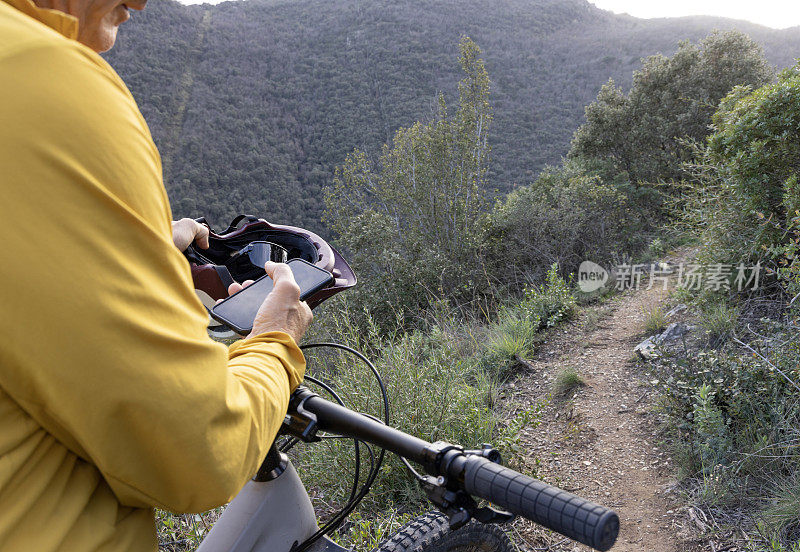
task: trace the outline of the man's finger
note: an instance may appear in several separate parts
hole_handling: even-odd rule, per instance
[[[199,247],[203,249],[208,249],[210,246],[209,240],[209,236],[210,232],[208,227],[195,221],[193,221],[195,225],[195,240]]]
[[[228,288],[228,295],[232,295],[243,289],[243,285],[235,282],[231,284],[230,284]]]
[[[246,280],[240,284],[235,282],[229,285],[228,292],[229,296],[240,291],[244,288],[252,284],[255,280]]]
[[[284,263],[277,263],[270,261],[265,264],[265,271],[276,284],[283,279],[289,279],[290,281],[294,281],[294,276],[289,266]]]
[[[273,290],[278,293],[285,294],[295,299],[299,299],[300,293],[300,289],[296,282],[290,267],[286,264],[282,263],[266,262],[265,269],[270,278],[272,278],[274,282]]]

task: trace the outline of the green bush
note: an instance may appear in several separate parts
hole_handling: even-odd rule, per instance
[[[559,275],[559,267],[558,263],[553,263],[548,270],[543,285],[530,287],[526,290],[520,307],[527,315],[529,319],[538,321],[540,327],[549,328],[571,317],[574,312],[576,304],[576,298],[568,282]]]
[[[489,101],[489,79],[478,46],[466,36],[461,40],[459,61],[465,74],[459,85],[459,103],[454,112],[445,105],[444,96],[439,94],[436,113],[430,121],[397,130],[391,144],[386,144],[376,161],[357,149],[337,168],[333,184],[325,189],[325,221],[337,233],[363,283],[355,297],[381,321],[396,319],[394,312],[401,312],[406,327],[419,327],[414,316],[442,297],[462,304],[487,295],[489,286],[481,258],[483,222],[487,204],[485,179],[489,161],[488,131],[492,120],[492,110]]]
[[[605,183],[597,177],[586,174],[578,164],[570,163],[561,168],[547,169],[532,185],[519,188],[497,203],[488,218],[485,250],[487,268],[492,279],[517,290],[531,282],[543,282],[547,268],[556,262],[566,272],[574,272],[582,261],[589,259],[599,263],[609,261],[616,255],[640,247],[642,240],[635,230],[641,226],[640,215],[630,204],[626,197],[615,185]]]
[[[416,331],[395,337],[385,336],[374,326],[365,333],[344,323],[335,328],[328,328],[335,340],[367,351],[385,381],[391,404],[391,423],[403,431],[431,441],[443,440],[471,447],[490,441],[499,435],[497,414],[493,410],[497,386],[497,373],[490,371],[483,335],[486,329],[474,324],[454,322],[445,318],[427,331]],[[327,440],[319,444],[298,446],[295,458],[300,475],[313,495],[323,497],[330,510],[342,504],[350,493],[352,466],[352,445],[349,441]],[[349,408],[377,416],[382,415],[382,402],[372,375],[362,363],[348,354],[321,350],[309,355],[309,373],[330,383]],[[398,511],[415,511],[427,505],[418,484],[393,455],[389,455],[380,475],[360,510],[365,517],[389,515]]]
[[[659,369],[656,383],[662,388],[661,405],[666,415],[676,456],[685,476],[700,478],[698,498],[705,503],[759,503],[765,493],[772,493],[777,484],[796,471],[796,464],[800,457],[796,444],[800,439],[800,404],[796,382],[800,382],[800,355],[796,342],[785,341],[787,335],[773,332],[774,338],[783,340],[779,348],[772,347],[772,360],[768,361],[745,352],[703,352],[690,359],[673,359]]]
[[[800,66],[782,72],[776,82],[757,89],[737,87],[723,100],[713,119],[713,131],[701,162],[694,166],[694,179],[687,184],[682,211],[683,219],[694,232],[701,231],[704,246],[701,257],[708,264],[719,262],[737,264],[741,261],[751,265],[760,259],[773,274],[780,274],[790,280],[797,277],[797,269],[792,267],[797,251],[800,202],[800,165],[796,162],[800,155]]]
[[[785,224],[789,215],[800,207],[797,160],[800,153],[800,142],[796,139],[800,133],[800,66],[781,73],[777,82],[754,90],[738,87],[723,101],[713,119],[715,131],[709,139],[710,160],[723,168],[733,190],[741,196],[749,215],[760,213],[778,225]],[[770,231],[766,238],[775,236]]]
[[[602,173],[607,179],[622,174],[636,186],[643,182],[650,184],[662,181],[677,181],[683,177],[682,163],[693,157],[693,151],[686,143],[685,138],[702,141],[708,133],[708,126],[718,102],[736,85],[759,86],[768,82],[772,76],[772,71],[763,55],[763,49],[746,35],[737,31],[713,33],[696,45],[683,41],[673,56],[654,55],[643,60],[642,68],[634,73],[633,84],[627,95],[611,81],[602,87],[595,102],[586,107],[586,122],[575,132],[569,158],[600,159],[606,165]]]
[[[692,420],[694,427],[692,446],[696,453],[705,485],[703,486],[705,502],[713,502],[718,496],[724,499],[725,495],[724,487],[720,489],[719,468],[724,467],[732,449],[731,436],[720,407],[715,403],[714,398],[715,393],[710,385],[704,383],[697,390],[692,407]]]

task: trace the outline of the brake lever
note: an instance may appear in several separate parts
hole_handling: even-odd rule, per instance
[[[485,524],[503,524],[511,522],[516,518],[515,514],[502,510],[496,509],[490,506],[484,506],[472,513],[472,517],[478,521]]]
[[[490,506],[479,507],[473,498],[467,493],[460,490],[455,491],[447,489],[447,480],[443,477],[426,476],[420,483],[429,501],[441,511],[448,516],[450,528],[455,530],[467,524],[472,518],[483,524],[504,524],[513,520],[516,516],[509,512],[495,509]]]

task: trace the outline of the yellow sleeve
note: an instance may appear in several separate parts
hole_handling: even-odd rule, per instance
[[[176,511],[199,511],[227,502],[257,470],[285,415],[289,393],[302,379],[306,361],[290,336],[275,332],[233,345],[230,350],[206,336],[207,314],[193,292],[188,264],[172,244],[169,206],[162,182],[160,159],[145,123],[124,83],[101,58],[78,44],[29,44],[0,59],[0,218],[4,226],[0,278],[4,335],[0,343],[0,386],[69,450],[97,466],[123,505],[143,507],[156,506]]]

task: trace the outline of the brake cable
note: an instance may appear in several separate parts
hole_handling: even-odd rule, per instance
[[[376,459],[374,451],[370,444],[354,438],[355,461],[354,480],[350,498],[341,510],[336,514],[319,530],[301,544],[293,548],[293,552],[303,552],[324,536],[329,534],[340,526],[366,495],[377,477],[385,455],[385,450],[381,449]],[[350,347],[341,344],[330,342],[305,344],[299,348],[303,350],[327,347],[344,351],[354,355],[367,365],[377,380],[383,403],[384,417],[383,421],[376,419],[385,425],[389,425],[389,404],[388,395],[384,382],[374,364],[362,353]],[[360,454],[359,443],[363,444],[369,453],[370,467],[366,480],[357,495],[358,479],[360,475]],[[323,388],[326,392],[330,393],[338,403],[344,406],[343,401],[330,386],[319,380],[310,376],[304,376],[307,380]],[[408,468],[413,470],[406,460],[401,458],[403,462]],[[298,441],[294,440],[286,449],[287,450]],[[336,435],[331,438],[341,438]]]
[[[330,342],[324,342],[320,343],[313,343],[299,347],[303,350],[314,348],[326,347],[338,349],[351,353],[361,360],[370,368],[378,383],[382,396],[384,407],[384,420],[381,422],[389,426],[389,400],[385,385],[380,374],[372,362],[362,353],[350,347],[341,344]],[[403,456],[397,456],[414,478],[420,481],[425,481],[425,479]],[[374,418],[376,417],[366,414]]]

